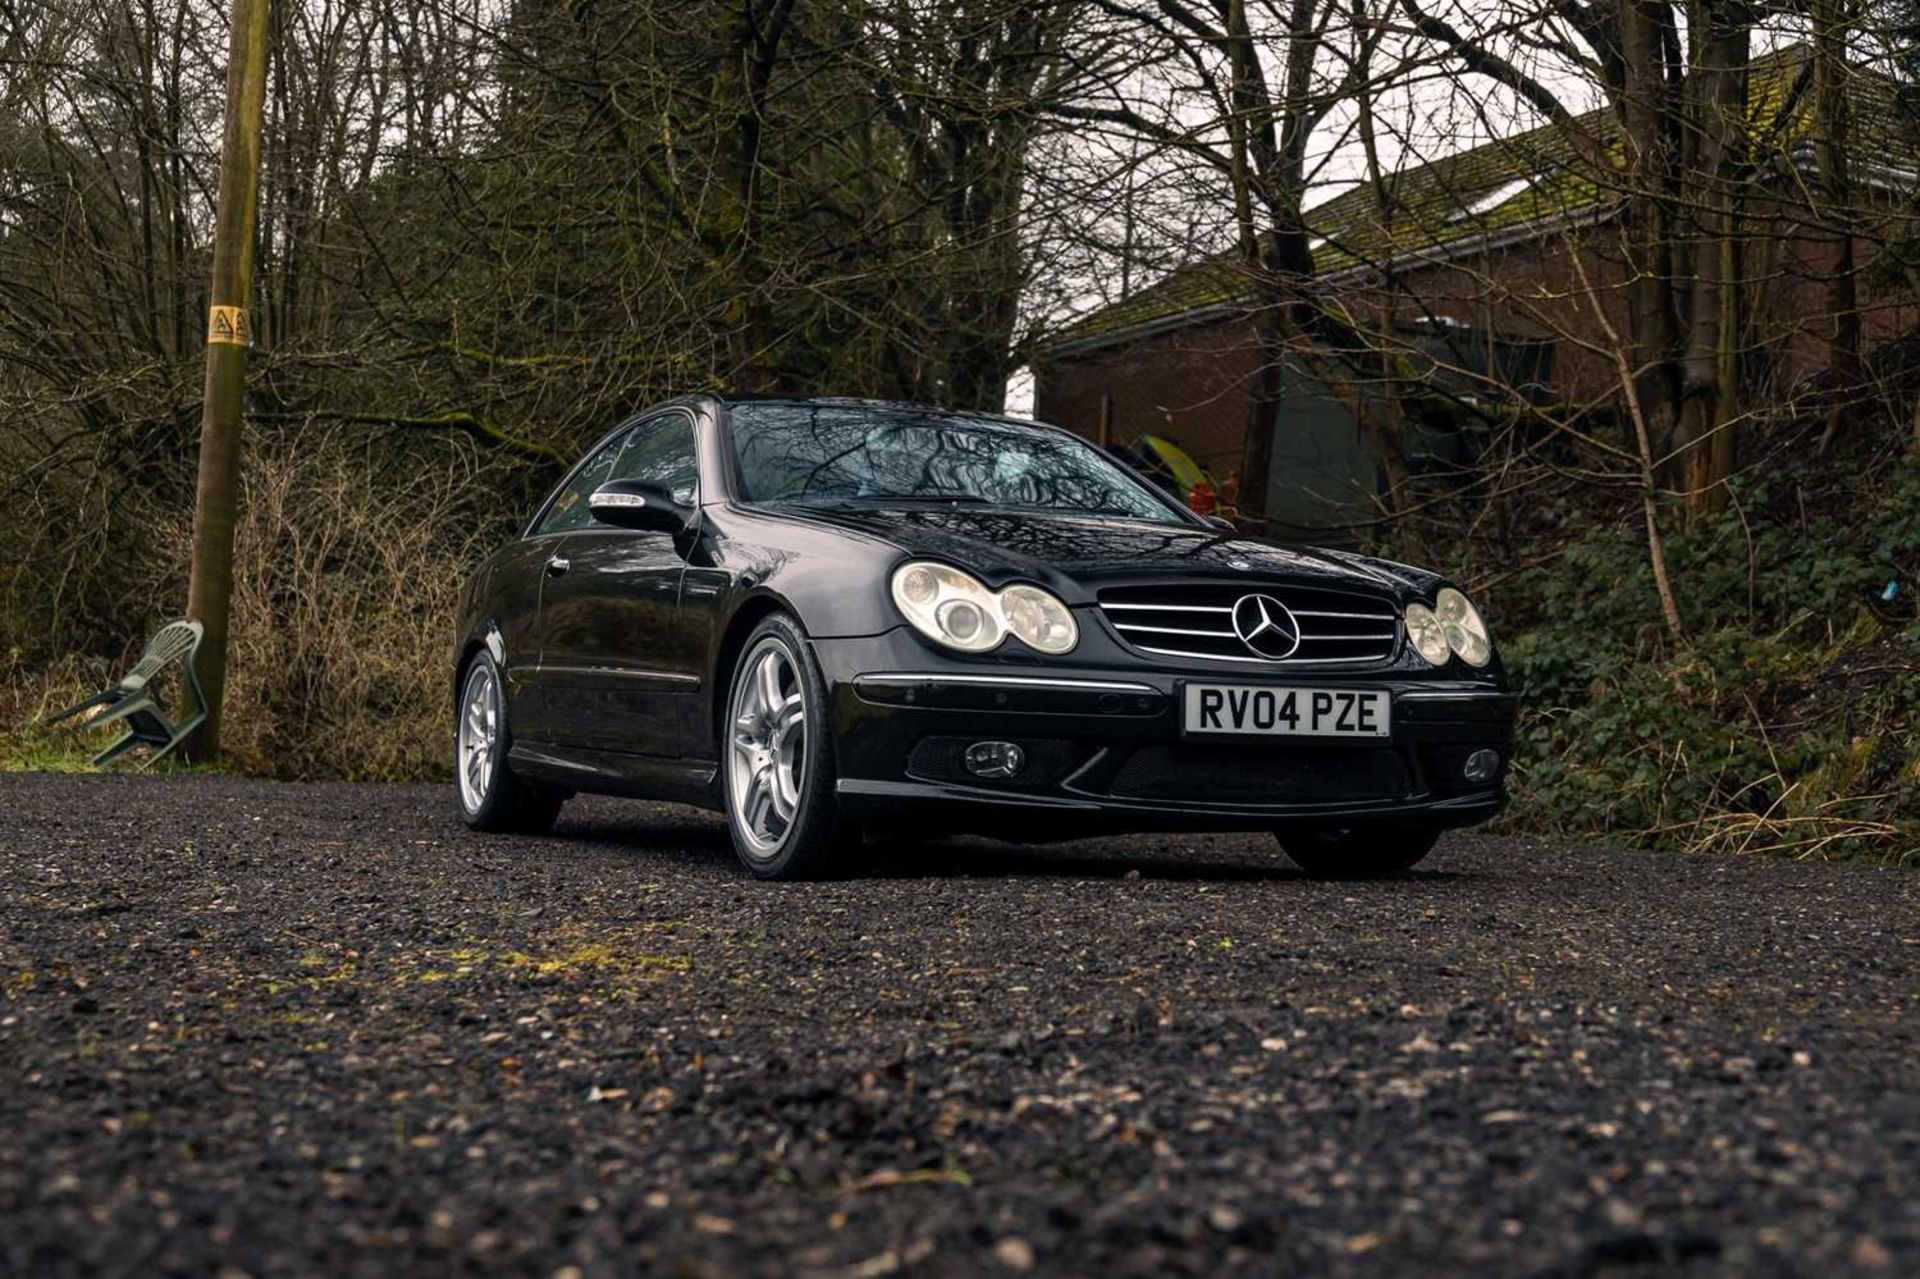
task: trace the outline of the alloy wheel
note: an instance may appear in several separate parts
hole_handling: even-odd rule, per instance
[[[790,651],[779,639],[767,638],[750,652],[735,683],[730,716],[732,726],[728,789],[733,818],[755,859],[773,858],[797,819],[806,760],[806,713],[802,679]]]
[[[485,801],[494,771],[500,723],[498,685],[490,664],[477,660],[469,675],[463,690],[456,760],[462,801],[467,813],[476,813]]]

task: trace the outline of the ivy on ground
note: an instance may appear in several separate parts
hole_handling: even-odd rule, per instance
[[[1784,484],[1748,486],[1724,511],[1670,537],[1667,550],[1687,640],[1676,645],[1662,623],[1644,542],[1626,527],[1584,536],[1552,564],[1515,577],[1494,600],[1495,612],[1535,619],[1524,631],[1504,637],[1501,650],[1525,706],[1517,735],[1511,827],[1601,833],[1653,846],[1909,859],[1920,830],[1920,751],[1910,731],[1920,710],[1920,625],[1915,606],[1920,560],[1920,463],[1908,463],[1849,501],[1809,511]]]

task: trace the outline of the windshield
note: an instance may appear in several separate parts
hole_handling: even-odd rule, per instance
[[[728,408],[743,499],[766,503],[911,502],[1000,506],[1123,516],[1163,522],[1183,522],[1169,501],[1088,446],[1064,433],[1008,422],[906,408],[747,401]]]

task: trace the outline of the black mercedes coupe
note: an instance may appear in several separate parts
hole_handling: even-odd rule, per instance
[[[1194,514],[1101,450],[1058,428],[989,415],[858,400],[695,397],[660,405],[617,427],[586,454],[515,539],[479,567],[466,590],[455,655],[457,789],[464,820],[480,830],[545,830],[570,795],[585,791],[686,802],[724,811],[740,862],[761,878],[797,878],[831,871],[863,838],[973,832],[1029,841],[1137,830],[1270,830],[1291,859],[1318,876],[1369,876],[1412,867],[1446,828],[1484,820],[1501,808],[1514,707],[1489,631],[1470,600],[1433,573],[1348,553],[1275,544]]]

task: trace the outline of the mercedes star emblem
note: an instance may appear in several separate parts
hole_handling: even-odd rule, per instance
[[[1262,594],[1249,594],[1240,598],[1233,607],[1232,617],[1235,633],[1251,652],[1260,657],[1276,661],[1290,657],[1299,647],[1301,637],[1298,622],[1289,608],[1275,597]]]

